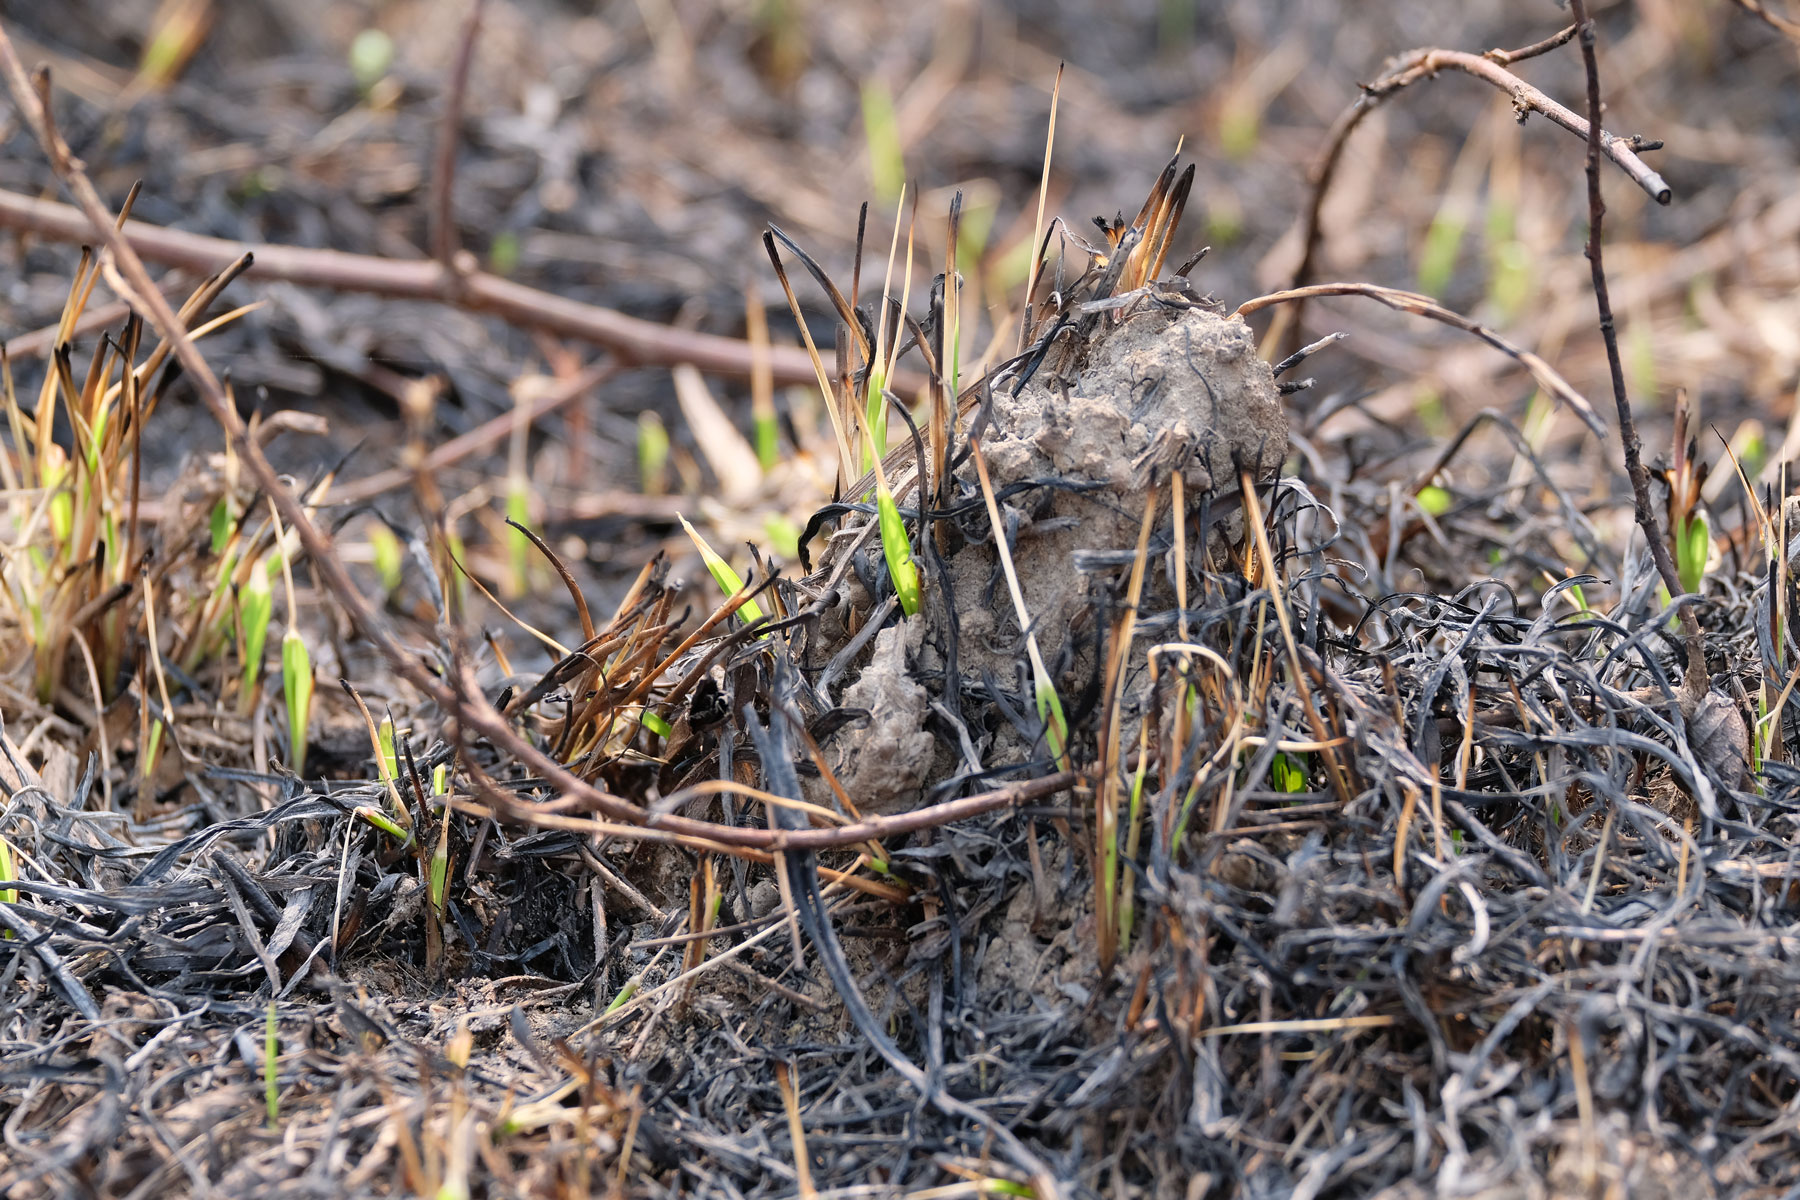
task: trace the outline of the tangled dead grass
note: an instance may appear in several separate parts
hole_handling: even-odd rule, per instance
[[[1792,864],[1800,779],[1786,761],[1796,632],[1784,502],[1703,559],[1703,594],[1670,603],[1642,548],[1599,532],[1587,504],[1514,429],[1515,473],[1477,491],[1446,468],[1460,439],[1421,477],[1281,474],[1273,398],[1305,356],[1264,367],[1245,327],[1164,264],[1188,187],[1172,167],[1137,216],[1051,256],[1012,355],[959,380],[955,270],[945,269],[918,319],[902,293],[837,294],[839,359],[814,358],[839,494],[799,539],[820,558],[791,579],[759,562],[710,613],[691,613],[665,559],[649,562],[610,615],[599,614],[547,543],[531,546],[565,585],[582,636],[539,674],[517,675],[496,642],[492,686],[477,684],[464,569],[416,427],[412,473],[424,522],[398,567],[430,609],[403,634],[368,607],[318,528],[330,480],[276,481],[249,429],[156,532],[152,560],[188,586],[120,588],[137,556],[116,554],[128,450],[146,426],[133,327],[82,385],[45,386],[95,437],[66,476],[13,404],[14,628],[34,629],[29,599],[76,587],[62,629],[119,628],[119,660],[92,701],[64,693],[85,633],[23,658],[19,677],[52,689],[8,698],[17,740],[0,733],[8,891],[0,900],[0,1079],[7,1195],[197,1192],[494,1195],[694,1190],[726,1195],[927,1187],[930,1194],[1516,1194],[1777,1192],[1795,1179]],[[353,682],[310,705],[245,671],[250,581],[275,566],[311,579],[324,620],[280,622]],[[1751,778],[1683,704],[1681,608],[1697,608],[1707,692],[1756,716]],[[903,346],[919,357],[928,399],[917,417],[886,396]],[[1700,512],[1677,470],[1671,525]],[[152,771],[155,721],[178,752]],[[1580,395],[1538,358],[1547,394]],[[93,514],[59,525],[65,496]]]

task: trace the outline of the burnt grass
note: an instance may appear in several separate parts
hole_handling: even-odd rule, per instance
[[[1560,8],[1207,5],[1158,33],[1153,4],[1104,22],[1077,5],[967,6],[972,49],[906,164],[929,188],[985,179],[1027,241],[1055,58],[1075,56],[1057,147],[1064,212],[1121,211],[1122,225],[1055,238],[1029,327],[964,388],[955,432],[898,437],[887,465],[924,593],[907,616],[879,540],[874,480],[833,482],[831,431],[783,394],[785,450],[824,467],[820,488],[775,475],[735,514],[716,503],[718,462],[659,371],[625,370],[518,442],[539,488],[531,583],[505,603],[561,644],[548,650],[449,567],[441,532],[464,519],[460,558],[488,589],[507,581],[505,440],[386,492],[317,508],[383,626],[359,628],[303,555],[292,562],[319,683],[305,774],[295,776],[274,646],[260,701],[241,710],[236,656],[181,656],[220,563],[209,514],[266,510],[180,374],[165,372],[141,440],[156,635],[135,593],[110,597],[135,632],[97,704],[79,653],[44,700],[24,623],[0,624],[0,831],[14,862],[0,921],[0,1196],[802,1196],[1793,1196],[1800,1184],[1798,609],[1781,461],[1800,360],[1776,332],[1799,315],[1793,46],[1749,11],[1600,14],[1607,111],[1670,141],[1668,214],[1608,175],[1608,256],[1664,526],[1683,453],[1704,461],[1712,550],[1699,593],[1671,604],[1634,523],[1617,441],[1540,402],[1513,358],[1355,299],[1312,304],[1293,343],[1350,334],[1271,371],[1235,305],[1288,284],[1325,128],[1392,52],[1431,43],[1478,51],[1555,34]],[[863,137],[856,90],[892,45],[911,74],[954,53],[952,10],[916,17],[831,5],[797,50],[777,26],[696,4],[653,37],[639,7],[494,2],[473,78],[455,197],[464,241],[488,263],[502,231],[530,285],[735,337],[749,278],[783,342],[799,340],[759,244],[766,223],[790,229],[847,293]],[[142,177],[138,217],[226,237],[416,258],[425,242],[430,150],[456,23],[390,13],[402,50],[385,101],[358,95],[342,47],[372,14],[333,3],[305,30],[279,4],[233,6],[177,84],[113,111],[153,16],[85,4],[68,32],[0,3],[0,22],[76,84],[57,117],[105,192]],[[1315,275],[1421,286],[1418,247],[1455,204],[1511,202],[1539,290],[1508,308],[1497,255],[1465,248],[1440,292],[1611,413],[1585,261],[1581,143],[1533,118],[1520,146],[1502,96],[1448,77],[1382,107],[1381,147],[1353,141]],[[269,452],[298,490],[365,477],[508,414],[521,376],[572,373],[582,349],[454,308],[260,283],[252,271],[218,303],[271,302],[200,344],[255,412],[303,411]],[[55,323],[76,265],[73,249],[21,238],[5,251],[9,335]],[[918,337],[900,366],[934,379],[944,334],[941,210],[911,296]],[[747,572],[763,617],[725,605],[673,517],[684,511]],[[670,496],[637,494],[638,412],[661,412],[676,444]],[[1178,97],[1201,127],[1197,175],[1165,172],[1152,196],[1187,198],[1129,219],[1170,150]],[[0,188],[49,194],[54,182],[26,131],[9,123]],[[1581,65],[1573,44],[1513,68],[1579,110]],[[1711,719],[1683,714],[1683,605],[1699,620]],[[766,510],[798,516],[800,554],[732,550]],[[827,364],[849,331],[784,248]],[[526,120],[506,72],[549,78],[561,108]],[[392,784],[377,769],[360,704],[401,731]],[[882,238],[872,218],[857,320],[874,332]],[[1669,448],[1676,386],[1705,406],[1690,447]],[[376,524],[404,546],[398,585],[367,561]],[[1249,149],[1218,146],[1248,96],[1263,132]],[[1067,727],[1041,714],[1031,656],[1041,652]],[[30,407],[46,365],[14,352],[16,393]],[[1168,266],[1132,281],[1132,247],[1163,241]],[[442,686],[432,691],[380,655],[385,636]],[[748,429],[749,389],[717,380],[726,411]],[[678,54],[707,82],[684,98],[665,75]],[[169,734],[147,774],[144,711]],[[439,381],[427,413],[406,407],[417,379]],[[1749,762],[1719,710],[1751,727]]]

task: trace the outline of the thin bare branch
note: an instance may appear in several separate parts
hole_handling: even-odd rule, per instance
[[[470,9],[462,28],[446,91],[446,96],[435,148],[430,205],[428,210],[429,240],[434,258],[455,278],[458,243],[453,214],[453,187],[462,113],[474,47],[487,0],[471,0]]]
[[[1254,298],[1240,305],[1233,314],[1242,317],[1279,303],[1292,302],[1298,304],[1315,297],[1356,295],[1371,298],[1391,308],[1440,322],[1473,335],[1509,356],[1526,368],[1543,388],[1573,409],[1596,436],[1604,437],[1604,426],[1588,401],[1539,355],[1515,346],[1485,326],[1439,305],[1430,298],[1419,294],[1367,283],[1339,282],[1299,287]]]
[[[1800,45],[1800,22],[1769,11],[1760,0],[1733,0],[1738,6]]]
[[[250,251],[256,260],[246,277],[398,298],[436,301],[497,316],[522,327],[541,329],[608,348],[629,364],[663,366],[688,363],[708,373],[749,378],[755,361],[751,345],[742,340],[668,327],[609,309],[558,296],[479,271],[455,277],[437,260],[399,260],[334,251],[266,244],[254,246],[128,220],[123,239],[142,259],[210,276]],[[93,230],[80,208],[0,190],[0,226],[67,243],[92,242]],[[769,346],[768,362],[779,385],[810,384],[815,378],[809,357],[796,346]],[[910,371],[894,384],[908,395],[919,390],[924,382]]]
[[[1583,0],[1571,0],[1586,78],[1587,108],[1593,121],[1588,138],[1586,170],[1590,220],[1586,250],[1610,372],[1626,468],[1633,490],[1635,519],[1646,537],[1654,564],[1671,598],[1686,592],[1659,522],[1649,491],[1649,473],[1642,460],[1641,446],[1628,393],[1603,263],[1602,234],[1605,206],[1602,194],[1599,163],[1604,139],[1597,121],[1602,110],[1593,25]],[[1692,718],[1709,687],[1701,629],[1691,607],[1680,609],[1680,620],[1687,647],[1686,675],[1680,696],[1683,715]]]
[[[1312,276],[1322,236],[1322,210],[1350,135],[1370,113],[1411,84],[1432,78],[1445,69],[1463,71],[1510,94],[1518,121],[1523,122],[1533,111],[1586,140],[1590,129],[1585,119],[1505,69],[1503,64],[1520,61],[1559,47],[1574,37],[1572,27],[1544,41],[1513,51],[1494,50],[1481,55],[1436,48],[1419,48],[1399,56],[1392,71],[1362,88],[1364,94],[1336,120],[1327,134],[1325,149],[1313,171],[1313,188],[1306,215],[1301,260],[1293,275],[1292,287],[1302,287]],[[1673,194],[1667,183],[1638,157],[1637,150],[1657,147],[1635,138],[1623,138],[1602,131],[1599,140],[1604,153],[1659,204],[1670,204]],[[1293,310],[1289,329],[1297,334],[1303,307]]]
[[[1494,49],[1484,52],[1483,57],[1500,65],[1505,66],[1536,57],[1565,45],[1576,36],[1577,29],[1576,25],[1570,25],[1556,34],[1528,46],[1512,50]]]

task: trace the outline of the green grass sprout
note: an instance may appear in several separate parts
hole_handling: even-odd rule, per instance
[[[1271,764],[1271,780],[1275,790],[1287,794],[1308,791],[1307,773],[1300,760],[1296,757],[1282,751],[1277,751]]]
[[[398,758],[395,739],[395,729],[391,715],[385,715],[378,726],[379,766],[384,780],[393,781],[398,780]]]
[[[385,77],[393,62],[395,50],[392,39],[380,29],[368,28],[359,32],[352,41],[349,52],[349,63],[353,77],[359,90],[366,95]]]
[[[254,706],[265,651],[268,628],[272,617],[273,597],[266,566],[259,562],[253,566],[238,596],[239,653],[242,660],[238,706],[239,715],[248,715]]]
[[[668,433],[659,415],[646,409],[638,418],[637,450],[641,490],[648,496],[660,496],[667,492],[666,470],[671,448]]]
[[[278,1060],[280,1050],[276,1001],[270,1000],[266,1008],[263,1067],[266,1119],[267,1128],[272,1131],[280,1129],[279,1117]]]
[[[867,81],[861,90],[861,105],[870,163],[871,183],[876,197],[884,203],[897,203],[904,185],[905,169],[897,117],[891,92],[886,85],[877,81]]]
[[[235,522],[229,496],[221,496],[212,509],[209,519],[209,529],[211,541],[211,553],[215,556],[222,555],[235,529]]]
[[[309,650],[297,627],[297,606],[290,559],[285,547],[280,518],[271,499],[270,508],[275,529],[277,552],[281,566],[287,603],[287,622],[281,649],[283,688],[289,726],[291,768],[296,776],[303,776],[308,747],[308,731],[314,695],[314,675]]]
[[[371,526],[368,536],[372,563],[384,592],[391,595],[399,589],[402,580],[403,548],[397,536],[385,524],[378,522]]]
[[[741,577],[709,544],[688,521],[684,515],[678,514],[678,519],[700,553],[708,570],[720,588],[730,597],[743,590],[745,586]],[[744,601],[738,612],[748,623],[762,618],[764,613],[754,599]]]
[[[1452,494],[1445,489],[1436,485],[1427,485],[1419,489],[1416,497],[1422,511],[1433,517],[1439,517],[1449,510],[1453,499]]]
[[[371,806],[363,805],[352,809],[353,816],[386,833],[403,843],[410,841],[409,832],[386,814]]]
[[[904,612],[908,617],[917,614],[921,606],[921,577],[912,558],[907,532],[892,493],[884,484],[878,487],[878,518],[884,554],[895,589]]]
[[[1701,592],[1712,545],[1707,517],[1697,512],[1685,518],[1675,532],[1676,558],[1679,578],[1685,591],[1692,593]]]
[[[10,844],[4,837],[0,837],[0,879],[11,881],[16,879],[16,869],[15,860]],[[18,901],[17,888],[0,888],[0,903],[14,904]],[[11,929],[0,931],[0,937],[10,941],[13,936]]]
[[[1467,230],[1467,220],[1460,204],[1446,202],[1435,215],[1424,239],[1417,275],[1418,290],[1427,295],[1441,299],[1452,277]]]
[[[308,751],[308,731],[314,692],[314,675],[309,652],[304,639],[297,629],[290,625],[284,633],[282,641],[282,668],[284,697],[288,713],[291,754],[291,767],[297,776],[303,775]]]

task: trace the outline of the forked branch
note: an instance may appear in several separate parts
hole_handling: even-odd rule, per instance
[[[1325,149],[1313,171],[1313,188],[1306,215],[1301,260],[1294,273],[1292,287],[1302,287],[1312,277],[1322,234],[1322,210],[1350,135],[1370,113],[1406,87],[1450,69],[1464,72],[1508,93],[1521,124],[1534,111],[1577,136],[1589,141],[1590,122],[1504,68],[1562,46],[1575,36],[1575,25],[1552,37],[1515,51],[1494,50],[1481,55],[1437,48],[1420,48],[1399,56],[1390,72],[1362,88],[1363,95],[1338,118],[1327,134]],[[1638,151],[1660,148],[1660,144],[1600,131],[1597,139],[1600,151],[1659,204],[1668,205],[1673,197],[1669,185],[1638,156]],[[1298,331],[1302,306],[1293,310],[1289,330]]]

